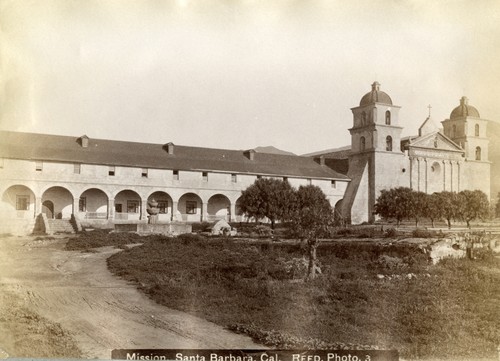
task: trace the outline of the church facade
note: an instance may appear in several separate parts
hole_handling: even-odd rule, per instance
[[[72,218],[82,225],[92,227],[111,227],[117,223],[144,223],[148,221],[147,207],[154,200],[159,204],[159,222],[189,222],[212,221],[223,218],[229,221],[245,221],[238,204],[242,192],[258,178],[269,177],[287,180],[293,186],[312,184],[321,188],[338,214],[353,224],[375,220],[374,205],[381,190],[402,186],[429,193],[442,191],[481,190],[490,197],[490,164],[488,156],[487,120],[481,118],[477,109],[470,105],[464,96],[439,130],[428,117],[415,136],[401,138],[402,128],[399,117],[400,106],[395,105],[388,94],[380,90],[380,85],[375,81],[371,91],[362,97],[359,106],[352,108],[351,146],[300,156],[264,153],[253,150],[212,149],[165,144],[140,143],[90,138],[86,136],[75,137],[0,131],[0,233],[26,234],[32,232],[36,219],[42,215],[49,220],[67,221]]]
[[[481,118],[477,109],[469,104],[467,97],[462,97],[458,106],[452,110],[450,117],[442,122],[443,128],[439,129],[432,121],[429,116],[420,127],[416,136],[401,137],[402,128],[399,117],[400,106],[393,104],[391,97],[381,90],[379,82],[373,82],[371,91],[362,97],[359,106],[352,108],[353,118],[353,126],[349,129],[351,136],[351,148],[314,154],[340,161],[344,159],[348,164],[347,175],[350,181],[340,208],[343,215],[353,223],[370,222],[375,220],[374,205],[382,189],[405,187],[428,193],[444,191],[481,190],[490,198],[490,171],[491,163],[488,158],[487,120]]]

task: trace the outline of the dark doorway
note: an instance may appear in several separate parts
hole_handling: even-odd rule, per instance
[[[52,201],[46,200],[48,201],[44,201],[42,205],[42,213],[46,214],[47,218],[49,219],[53,219],[54,217],[54,205]]]

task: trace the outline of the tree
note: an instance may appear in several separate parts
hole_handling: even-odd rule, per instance
[[[399,187],[386,190],[382,190],[380,195],[377,199],[375,206],[375,212],[379,215],[385,218],[395,218],[397,222],[398,227],[404,218],[408,218],[413,215],[412,207],[413,201],[413,192],[410,188],[404,187]]]
[[[317,262],[316,251],[319,244],[319,238],[323,237],[327,234],[329,226],[333,224],[334,218],[333,210],[326,196],[320,188],[312,185],[300,186],[296,193],[296,204],[292,219],[293,223],[293,228],[296,234],[302,239],[307,240],[309,257],[308,272],[308,278],[312,280],[315,276],[317,268]]]
[[[443,218],[443,208],[440,201],[439,194],[437,193],[432,193],[434,194],[427,195],[426,203],[424,209],[424,217],[429,218],[431,221],[433,229],[435,225],[434,223],[435,221],[440,219]]]
[[[477,190],[472,191],[470,190],[465,190],[458,193],[458,205],[457,212],[456,216],[461,220],[466,222],[468,228],[470,228],[470,222],[475,219],[484,219],[488,217],[489,209],[489,204],[487,196],[483,191]]]
[[[439,207],[438,209],[442,217],[447,220],[448,228],[451,229],[451,219],[457,218],[458,210],[460,206],[460,201],[458,196],[456,192],[443,191],[436,194]]]
[[[410,197],[410,204],[409,215],[415,219],[415,226],[418,227],[419,219],[426,216],[426,212],[428,205],[428,194],[418,191],[412,191],[408,193]]]
[[[289,219],[293,209],[295,192],[292,186],[286,181],[268,178],[262,178],[256,180],[253,184],[243,191],[240,200],[240,207],[242,212],[249,217],[253,217],[257,219],[267,217],[271,222],[271,226],[274,230],[275,221],[284,221]]]

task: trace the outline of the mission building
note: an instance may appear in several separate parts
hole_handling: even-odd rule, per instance
[[[0,233],[25,234],[33,232],[37,218],[45,219],[47,231],[59,231],[64,223],[93,227],[111,227],[117,223],[147,223],[147,206],[154,198],[160,211],[158,222],[189,222],[212,221],[223,218],[229,221],[246,220],[239,208],[240,193],[260,177],[270,177],[287,180],[294,187],[311,184],[319,186],[327,196],[336,213],[352,224],[375,220],[374,205],[381,190],[402,186],[429,193],[442,191],[481,190],[490,197],[490,163],[488,156],[487,120],[463,97],[439,130],[429,118],[424,121],[415,136],[401,138],[402,127],[399,118],[400,106],[393,104],[391,97],[380,89],[379,83],[374,82],[371,91],[362,97],[359,106],[352,108],[351,146],[313,153],[305,156],[263,153],[253,149],[245,150],[212,149],[177,145],[172,143],[160,144],[141,143],[92,138],[85,135],[76,137],[4,131],[0,131]]]

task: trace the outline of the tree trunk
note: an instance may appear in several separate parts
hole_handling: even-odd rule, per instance
[[[471,228],[470,224],[470,220],[466,220],[467,228],[471,229],[469,228]]]
[[[450,218],[447,218],[448,228],[451,229],[451,222]]]
[[[316,274],[316,250],[318,245],[318,241],[316,239],[312,240],[308,240],[309,252],[308,276],[309,279],[314,279]]]
[[[273,219],[271,219],[271,229],[274,230],[275,226],[275,220]]]
[[[434,219],[432,217],[431,220],[431,224],[433,229],[435,227],[434,223]]]

